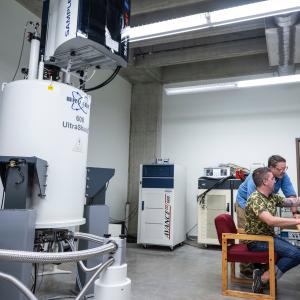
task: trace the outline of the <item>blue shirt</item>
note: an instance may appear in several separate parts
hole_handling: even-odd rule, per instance
[[[252,175],[253,174],[249,174],[246,179],[240,186],[238,190],[236,201],[239,205],[241,208],[245,209],[246,204],[247,200],[252,193],[256,191],[256,187],[253,180]],[[288,175],[285,173],[282,178],[275,178],[274,194],[275,193],[279,193],[277,192],[281,189],[285,197],[296,196],[296,193],[293,187],[290,179]]]

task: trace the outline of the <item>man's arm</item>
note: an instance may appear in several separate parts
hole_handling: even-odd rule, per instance
[[[290,197],[288,198],[284,198],[283,203],[282,201],[282,206],[285,207],[293,207],[295,208],[300,206],[300,198],[298,197]]]
[[[296,217],[297,211],[297,207],[293,206],[292,205],[291,209],[293,216]],[[288,197],[290,198],[294,198],[293,195],[292,197]]]
[[[284,218],[273,216],[268,212],[266,211],[264,211],[259,214],[259,218],[265,223],[270,226],[277,227],[283,227],[293,225],[299,225],[300,223],[300,219],[298,218]]]
[[[293,186],[291,181],[287,173],[286,172],[281,180],[280,187],[282,191],[286,198],[295,198],[297,194],[296,193]],[[297,212],[297,207],[293,206],[292,205],[291,210],[294,216]]]
[[[297,195],[290,179],[287,173],[285,173],[280,183],[280,187],[283,193],[286,198],[292,197],[296,197]],[[279,191],[275,191],[276,193]]]

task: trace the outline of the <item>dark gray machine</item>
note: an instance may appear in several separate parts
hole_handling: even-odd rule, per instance
[[[3,210],[0,210],[0,237],[6,237],[0,239],[0,248],[14,250],[33,251],[36,215],[34,210],[7,209]],[[0,261],[0,271],[11,275],[18,279],[22,282],[30,289],[32,285],[32,264],[26,263]],[[17,288],[7,281],[1,280],[0,285],[0,299],[7,300],[28,300]]]
[[[41,159],[37,157],[22,157],[0,156],[0,174],[5,193],[3,193],[1,204],[1,209],[24,209],[28,208],[28,194],[32,192],[33,184],[37,184],[39,188],[39,197],[43,198],[45,195],[47,175],[47,168],[48,166],[47,161]]]
[[[99,236],[103,236],[108,233],[109,217],[109,209],[107,205],[105,205],[105,197],[107,188],[110,180],[115,174],[115,169],[105,168],[95,168],[87,167],[87,176],[86,195],[87,201],[84,210],[84,216],[86,219],[86,223],[80,226],[80,230],[81,232],[93,234]],[[79,278],[79,282],[77,282],[77,285],[83,285],[90,279],[91,275],[88,273],[84,272],[78,267]],[[79,250],[88,249],[95,247],[95,244],[92,242],[84,240],[80,240],[79,246]],[[100,258],[94,258],[84,262],[87,267],[91,267],[101,263],[103,258],[99,257]],[[92,293],[94,291],[92,285],[89,289],[88,293]]]
[[[40,94],[34,93],[38,100],[44,96],[47,101],[49,94],[49,89],[53,90],[56,81],[62,79],[61,89],[73,93],[69,88],[71,72],[79,72],[80,89],[87,92],[102,87],[102,83],[90,89],[84,89],[84,83],[87,69],[91,67],[116,69],[106,84],[110,82],[118,72],[121,66],[126,67],[128,58],[129,42],[128,34],[123,36],[129,26],[130,16],[130,0],[43,0],[42,35],[40,40],[38,32],[39,23],[27,22],[34,27],[34,32],[30,32],[25,28],[30,37],[31,47],[29,66],[24,74],[28,73],[29,82],[22,81],[25,87],[32,91],[37,86],[44,84],[49,88]],[[73,241],[71,233],[62,222],[62,228],[43,228],[35,229],[35,212],[27,208],[33,207],[32,202],[42,200],[46,196],[47,162],[36,157],[22,157],[0,156],[0,175],[4,189],[0,210],[0,247],[6,249],[24,250],[40,252],[56,250],[56,245],[59,251],[64,251],[68,246],[66,242]],[[108,208],[105,204],[105,194],[109,180],[115,174],[113,169],[88,168],[86,192],[87,204],[84,209],[85,225],[81,227],[81,231],[101,236],[108,232],[109,214]],[[10,132],[12,128],[9,121],[13,117],[24,116],[24,110],[3,110],[6,105],[1,105],[2,118],[7,115],[6,122],[1,122],[1,138],[0,145],[9,145],[5,148],[1,147],[1,154],[22,152],[28,153],[29,146],[32,142],[32,153],[37,152],[35,140],[38,135],[30,130],[24,130],[22,126],[15,126],[17,135],[2,133]],[[18,278],[30,288],[31,283],[31,264],[24,264],[0,263],[0,270]],[[11,286],[5,287],[1,279],[0,284],[0,299],[19,300],[25,299],[20,292]],[[7,98],[7,103],[11,103],[13,98],[18,100],[22,89],[15,81],[11,89],[9,84],[5,88],[16,92],[4,94],[3,100]],[[49,144],[48,139],[40,139],[40,144],[52,150],[59,145],[55,139]],[[80,100],[76,99],[76,108],[72,105],[71,109],[79,115],[79,109],[86,113],[81,105],[89,105]],[[58,126],[53,126],[47,126],[54,137],[57,133]],[[63,166],[72,172],[72,166],[78,162],[74,160]],[[79,135],[79,130],[83,131],[83,124],[73,125]],[[47,159],[51,165],[58,163],[49,155]],[[89,244],[85,246],[84,241],[79,246],[80,250],[90,248]],[[27,121],[31,119],[30,110],[26,109],[30,112],[22,120]],[[15,138],[12,143],[6,143],[6,137],[11,140],[11,136]],[[85,274],[80,274],[82,283],[86,282]],[[68,111],[62,110],[60,118],[65,118],[64,114]],[[44,82],[43,78],[51,80],[51,84]],[[22,102],[27,101],[31,103],[31,95]],[[86,148],[81,156],[83,160],[86,153]],[[85,164],[80,169],[84,174]],[[12,150],[13,145],[21,145]],[[76,123],[80,122],[77,114]],[[88,266],[94,262],[87,261]],[[62,191],[58,187],[57,194]],[[62,175],[61,182],[65,179]],[[59,96],[54,93],[53,97]],[[81,172],[80,178],[84,177]],[[71,132],[65,135],[70,136]],[[26,135],[26,131],[31,133]],[[22,135],[22,139],[17,138]],[[56,188],[53,184],[51,188]]]
[[[3,186],[3,194],[1,198],[0,223],[0,237],[6,237],[0,239],[0,248],[3,249],[33,251],[34,246],[35,228],[36,214],[34,210],[28,208],[28,196],[32,191],[34,185],[38,185],[39,189],[39,195],[42,199],[45,195],[47,172],[47,161],[41,159],[36,157],[22,157],[0,156],[0,174]],[[14,276],[26,285],[30,289],[32,285],[32,265],[27,263],[11,262],[0,261],[0,271]],[[1,281],[0,288],[0,298],[4,299],[23,300],[27,299],[23,294],[10,283],[5,281]]]
[[[37,157],[22,157],[0,156],[0,174],[4,189],[3,193],[0,214],[0,222],[5,225],[0,227],[0,236],[6,236],[0,242],[0,248],[7,249],[33,251],[34,245],[34,239],[38,240],[39,236],[39,231],[35,232],[35,211],[28,209],[28,199],[34,185],[38,185],[41,199],[45,196],[46,189],[47,169],[47,162]],[[109,215],[109,208],[105,204],[105,196],[109,181],[114,175],[116,169],[102,168],[91,168],[87,168],[86,191],[86,204],[84,210],[84,216],[87,222],[79,228],[81,232],[93,234],[99,236],[103,236],[108,233]],[[31,264],[22,263],[0,262],[0,271],[14,276],[19,279],[30,289],[32,283],[31,278],[32,268]],[[27,299],[16,289],[9,283],[0,283],[0,295],[6,299],[23,300]],[[95,247],[93,243],[82,239],[79,244],[79,250],[82,250]],[[89,280],[90,275],[79,270],[79,282],[83,285]],[[90,259],[84,263],[89,267],[94,266],[102,262],[102,258]],[[41,238],[45,239],[47,235],[43,234]],[[92,285],[89,292],[93,292]],[[7,232],[13,233],[7,236]]]
[[[0,222],[5,225],[0,227],[0,236],[5,236],[6,238],[0,240],[0,248],[4,249],[25,250],[33,252],[35,232],[35,211],[28,209],[28,194],[30,194],[34,185],[38,183],[41,199],[45,196],[46,189],[47,169],[47,161],[34,157],[20,157],[0,156],[0,174],[4,189],[0,213]],[[87,168],[86,195],[87,200],[84,210],[84,216],[87,222],[79,228],[81,232],[90,233],[99,236],[103,236],[108,233],[109,215],[109,209],[105,202],[105,196],[109,181],[114,175],[116,169],[102,168],[91,168]],[[32,264],[18,263],[12,263],[0,262],[0,271],[10,274],[18,278],[30,288],[32,283],[31,280]],[[21,300],[25,299],[23,295],[9,283],[1,283],[0,288],[0,294],[5,295],[5,299]],[[82,239],[79,244],[79,249],[82,250],[95,247],[93,243]],[[89,280],[90,275],[79,270],[80,283],[83,285]],[[102,258],[88,260],[84,263],[89,267],[94,266],[102,262]],[[93,287],[91,287],[89,292],[93,293]],[[7,231],[14,233],[8,236]]]

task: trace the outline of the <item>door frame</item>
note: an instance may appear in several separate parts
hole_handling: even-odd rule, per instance
[[[300,138],[296,138],[296,156],[297,172],[297,179],[298,193],[298,197],[300,194]]]

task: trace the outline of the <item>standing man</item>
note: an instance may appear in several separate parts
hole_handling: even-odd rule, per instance
[[[272,155],[268,160],[268,167],[272,173],[275,179],[275,183],[273,193],[277,193],[281,190],[286,198],[292,197],[296,197],[296,193],[294,189],[290,179],[286,172],[287,169],[286,160],[282,157],[278,155]],[[240,186],[237,193],[236,203],[237,221],[238,228],[245,229],[245,207],[248,199],[252,193],[256,191],[256,187],[251,174],[246,177],[246,179]],[[240,273],[246,276],[252,276],[253,266],[250,264],[240,264]],[[297,213],[297,207],[292,208],[293,215]]]
[[[277,207],[292,207],[297,209],[300,205],[300,198],[285,198],[273,193],[276,180],[271,169],[266,167],[256,169],[253,173],[253,180],[256,186],[256,191],[249,196],[245,210],[245,215],[246,219],[245,230],[247,234],[274,236],[274,248],[277,258],[275,270],[276,272],[276,279],[278,279],[286,272],[292,268],[300,264],[300,249],[283,239],[275,235],[274,227],[282,227],[300,224],[300,215],[295,214],[294,218],[287,218],[277,217],[276,214]],[[262,272],[261,270],[257,269],[253,271],[253,284],[252,288],[254,293],[261,293],[263,290],[263,285],[269,281],[270,276],[269,271]],[[247,246],[250,251],[268,251],[268,243],[260,241],[248,241]]]
[[[277,193],[281,190],[286,198],[292,197],[296,197],[296,193],[294,189],[290,179],[286,172],[288,168],[286,164],[286,160],[282,157],[278,155],[272,155],[268,160],[268,167],[272,173],[275,178],[275,183],[273,193]],[[252,193],[256,191],[256,186],[250,173],[246,179],[240,186],[237,193],[236,204],[237,218],[238,224],[237,224],[239,228],[245,228],[245,207],[248,199]],[[297,208],[292,208],[293,215],[297,212]]]

